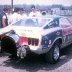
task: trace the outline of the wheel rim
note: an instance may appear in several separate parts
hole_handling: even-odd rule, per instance
[[[60,54],[59,51],[59,47],[57,46],[55,46],[54,53],[54,60],[57,60],[58,59]]]

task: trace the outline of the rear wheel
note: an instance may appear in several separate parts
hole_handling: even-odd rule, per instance
[[[46,61],[52,64],[53,64],[59,61],[60,57],[60,48],[59,44],[55,43],[52,47],[49,52],[46,53]]]
[[[11,37],[5,36],[7,37],[4,37],[1,41],[1,45],[2,51],[4,51],[11,54],[16,54],[17,50],[15,42]]]
[[[1,45],[1,40],[0,43],[0,53],[3,53]]]

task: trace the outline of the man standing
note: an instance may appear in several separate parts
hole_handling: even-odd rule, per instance
[[[14,11],[10,18],[11,20],[10,19],[10,24],[13,24],[20,20],[21,15],[19,13],[19,8],[15,7],[17,8],[14,8]]]
[[[8,26],[8,20],[7,15],[10,10],[9,6],[4,6],[3,10],[0,14],[0,28],[2,28]]]
[[[31,11],[29,15],[29,16],[33,17],[37,17],[42,15],[41,14],[40,11],[37,10],[33,4],[31,7]]]
[[[23,19],[27,17],[27,15],[24,10],[23,8],[19,8],[19,10],[18,14],[20,14],[22,20]]]

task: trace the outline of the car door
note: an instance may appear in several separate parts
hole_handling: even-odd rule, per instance
[[[68,44],[72,42],[72,26],[70,22],[69,22],[67,18],[61,18],[60,20],[60,24],[62,29],[63,39],[64,44]]]

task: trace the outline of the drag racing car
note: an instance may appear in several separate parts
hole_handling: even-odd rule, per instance
[[[46,61],[48,61],[50,63],[55,63],[59,61],[60,57],[60,49],[65,47],[71,44],[72,42],[72,25],[68,19],[69,18],[57,16],[49,16],[47,17],[31,17],[25,18],[19,21],[14,24],[11,24],[13,25],[6,27],[8,28],[4,28],[4,29],[0,31],[2,32],[1,45],[2,50],[8,52],[12,54],[16,54],[18,57],[23,58],[27,56],[27,53],[28,55],[31,51],[32,52],[36,54],[44,54],[46,59]]]

